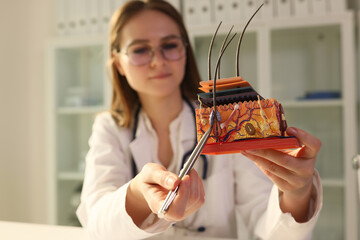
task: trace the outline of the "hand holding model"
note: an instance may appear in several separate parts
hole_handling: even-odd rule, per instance
[[[248,150],[243,152],[243,154],[253,161],[278,187],[282,193],[282,197],[280,202],[280,206],[283,212],[291,212],[294,218],[299,222],[307,221],[309,204],[312,191],[313,181],[313,176],[315,169],[315,164],[321,145],[321,141],[317,138],[302,130],[297,128],[292,127],[287,129],[287,134],[290,136],[295,136],[303,147],[299,150],[292,152],[286,152],[269,149]]]

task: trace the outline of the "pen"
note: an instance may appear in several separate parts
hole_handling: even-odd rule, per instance
[[[189,173],[198,158],[208,139],[212,130],[213,123],[214,119],[214,111],[212,111],[210,115],[210,126],[209,128],[202,137],[197,145],[184,165],[180,172],[179,177],[181,179]],[[164,202],[158,212],[158,217],[163,219],[165,215],[171,204],[174,200],[177,194],[177,192],[179,187],[178,185],[175,189],[170,191],[164,201]]]

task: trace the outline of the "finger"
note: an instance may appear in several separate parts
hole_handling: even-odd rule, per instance
[[[260,156],[249,154],[245,152],[244,155],[250,159],[255,162],[255,163],[268,177],[275,176],[279,178],[283,179],[288,182],[290,182],[294,180],[295,176],[295,172],[278,165],[275,163],[264,158]]]
[[[186,207],[187,204],[189,200],[190,192],[190,178],[187,174],[182,180],[180,183],[177,195],[167,211],[166,216],[165,214],[165,219],[169,221],[178,221],[183,219],[185,215]]]
[[[167,169],[163,166],[159,164],[153,163],[147,163],[143,168],[142,170],[144,178],[143,181],[149,184],[157,184],[168,190],[172,190],[176,188],[179,184],[180,180],[177,175],[171,172],[167,171]]]
[[[204,192],[203,185],[202,181],[200,177],[195,169],[192,169],[189,174],[190,180],[190,189],[189,204],[188,209],[197,208],[200,206],[204,203]]]
[[[297,191],[301,189],[304,189],[304,187],[311,185],[312,179],[311,177],[300,177],[294,174],[286,174],[286,170],[283,175],[281,172],[281,168],[280,166],[280,171],[276,170],[273,169],[277,167],[269,168],[265,165],[267,164],[260,164],[256,163],[256,164],[267,177],[282,191],[285,192],[292,192]]]
[[[291,191],[292,189],[291,184],[284,179],[281,178],[273,174],[272,173],[265,170],[266,171],[263,171],[266,176],[277,186],[280,191],[284,192]]]
[[[299,166],[299,161],[292,156],[282,152],[276,150],[270,149],[257,149],[255,150],[247,150],[243,152],[244,155],[247,154],[246,156],[248,157],[252,156],[252,160],[257,159],[265,159],[269,160],[277,165],[287,169],[291,171],[295,172],[298,170]]]
[[[285,169],[271,162],[256,156],[247,156],[249,154],[243,154],[246,156],[252,160],[253,160],[258,167],[280,190],[284,192],[293,190],[295,188],[300,184],[299,180],[294,173],[292,173]]]
[[[317,154],[320,149],[321,145],[321,141],[319,139],[303,130],[293,127],[289,127],[286,131],[289,136],[295,136],[298,140],[300,144],[305,146],[304,148],[299,154],[301,157],[310,158],[316,157]]]

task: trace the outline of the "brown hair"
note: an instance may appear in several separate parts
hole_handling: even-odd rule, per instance
[[[186,58],[186,62],[184,78],[180,86],[183,97],[191,100],[195,100],[198,92],[200,77],[193,52],[190,46],[189,38],[181,16],[175,8],[167,2],[162,0],[137,0],[133,1],[129,1],[116,11],[112,17],[110,25],[110,56],[114,50],[119,52],[120,48],[120,34],[122,29],[131,18],[137,14],[145,10],[155,10],[164,13],[176,22],[179,28],[182,37],[187,45]],[[113,89],[112,94],[111,113],[116,122],[121,126],[128,127],[132,126],[134,119],[134,114],[140,103],[137,93],[129,85],[125,76],[120,75],[116,67],[113,57],[110,57],[108,64],[111,69],[111,77]]]

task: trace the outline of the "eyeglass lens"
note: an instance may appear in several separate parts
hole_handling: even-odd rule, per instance
[[[146,44],[135,44],[130,46],[127,50],[127,54],[132,64],[137,65],[143,65],[149,63],[152,59],[154,54],[155,48],[150,46]],[[179,59],[184,56],[185,52],[185,47],[183,42],[181,38],[170,38],[160,44],[159,48],[162,55],[166,60],[174,61]]]

